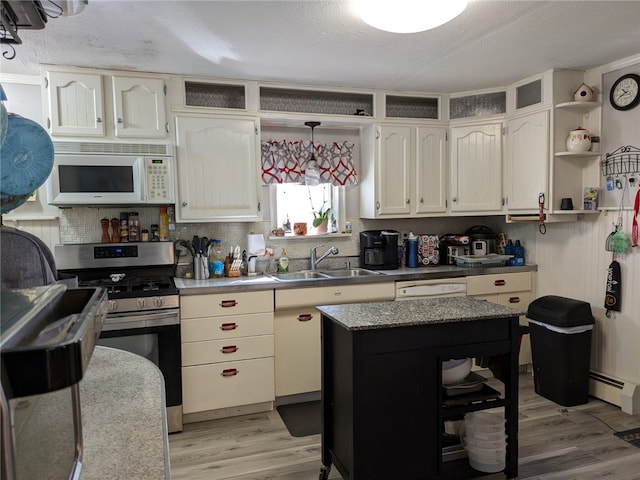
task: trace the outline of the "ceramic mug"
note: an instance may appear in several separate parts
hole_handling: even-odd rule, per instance
[[[300,223],[294,223],[294,228],[293,226],[294,234],[297,236],[305,236],[307,233],[307,224],[303,222],[298,222]]]

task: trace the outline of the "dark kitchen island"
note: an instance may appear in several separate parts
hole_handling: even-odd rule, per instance
[[[466,458],[442,462],[443,420],[460,418],[466,412],[504,406],[508,439],[505,474],[507,478],[517,478],[518,426],[518,357],[520,333],[518,318],[524,312],[468,297],[450,297],[433,299],[322,306],[318,307],[322,314],[322,457],[321,480],[327,478],[331,465],[335,465],[345,480],[473,478],[484,475],[470,467]],[[450,358],[491,357],[501,365],[504,393],[489,400],[449,403],[441,386],[441,363]]]

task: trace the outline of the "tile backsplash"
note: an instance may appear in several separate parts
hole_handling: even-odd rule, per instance
[[[334,246],[340,250],[339,255],[329,257],[322,263],[328,267],[342,267],[346,261],[350,261],[352,266],[358,266],[359,246],[359,232],[363,230],[376,229],[395,229],[402,233],[432,233],[440,235],[453,232],[461,233],[473,225],[487,225],[496,232],[505,232],[509,238],[521,240],[526,250],[526,263],[535,263],[536,224],[506,224],[502,216],[488,217],[451,217],[412,219],[380,220],[363,220],[355,217],[345,219],[353,224],[353,234],[336,236],[274,237],[269,236],[272,228],[269,221],[247,222],[176,223],[176,238],[182,240],[190,240],[195,236],[220,239],[226,252],[232,245],[240,245],[241,249],[246,248],[246,236],[250,233],[263,233],[267,247],[273,248],[276,258],[280,256],[282,248],[286,248],[287,254],[291,261],[291,270],[309,269],[309,258],[311,246],[324,245],[319,251]],[[141,229],[150,229],[150,225],[159,223],[159,207],[146,207],[77,207],[60,210],[59,226],[61,243],[100,243],[102,231],[100,220],[105,219],[119,218],[121,211],[137,211],[140,219]],[[256,270],[261,271],[268,266],[266,259],[261,259]]]

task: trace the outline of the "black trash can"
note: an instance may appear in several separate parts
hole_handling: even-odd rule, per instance
[[[563,406],[572,406],[588,403],[589,378],[592,334],[594,320],[590,305],[583,301],[551,295],[536,299],[529,306],[527,313],[529,324],[535,391],[538,394]]]

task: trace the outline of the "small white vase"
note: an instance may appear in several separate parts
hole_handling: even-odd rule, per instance
[[[588,151],[591,145],[591,137],[589,132],[585,129],[579,127],[578,129],[572,130],[567,138],[566,143],[567,151],[572,152],[584,152]]]

